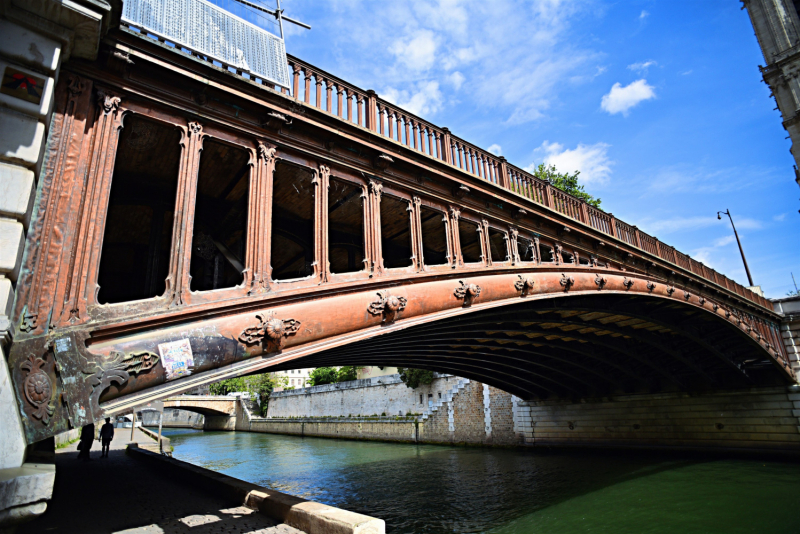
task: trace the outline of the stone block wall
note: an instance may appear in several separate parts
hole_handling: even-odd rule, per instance
[[[458,381],[457,377],[436,374],[433,382],[429,385],[422,385],[415,389],[408,388],[400,379],[399,375],[395,374],[340,383],[275,392],[270,397],[267,418],[308,417],[333,417],[368,416],[385,414],[389,416],[406,415],[410,413],[421,413],[433,402]]]
[[[696,394],[676,393],[616,396],[602,399],[583,399],[577,402],[565,401],[531,401],[518,403],[519,429],[526,445],[547,446],[650,447],[677,449],[706,449],[800,453],[800,388],[792,386]]]

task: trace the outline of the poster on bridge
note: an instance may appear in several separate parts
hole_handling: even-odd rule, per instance
[[[194,365],[191,347],[188,338],[176,341],[159,344],[158,347],[166,373],[166,381],[177,379],[191,374],[191,368]]]

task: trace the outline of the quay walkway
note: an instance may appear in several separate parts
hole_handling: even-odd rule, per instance
[[[35,534],[71,533],[168,534],[190,533],[195,534],[303,534],[303,532],[243,506],[242,502],[224,498],[203,490],[174,476],[174,472],[161,470],[157,466],[126,455],[125,449],[130,442],[130,429],[117,428],[108,458],[102,458],[99,443],[94,441],[89,462],[77,460],[77,443],[56,451],[56,477],[53,496],[44,515],[20,527],[17,531]],[[133,440],[142,444],[155,441],[137,429]]]

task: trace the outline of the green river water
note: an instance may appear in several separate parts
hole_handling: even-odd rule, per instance
[[[166,428],[164,434],[171,438],[176,458],[263,486],[386,520],[387,531],[394,534],[439,533],[545,534],[594,533],[625,534],[654,533],[717,533],[800,534],[800,463],[794,463],[649,453],[572,451],[540,451],[352,441],[239,432],[207,432]]]

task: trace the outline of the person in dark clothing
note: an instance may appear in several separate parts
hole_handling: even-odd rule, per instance
[[[105,418],[105,424],[101,428],[99,437],[100,437],[102,447],[101,451],[102,451],[101,457],[108,457],[109,446],[114,436],[114,429],[113,425],[110,421],[110,418]]]
[[[78,449],[79,448],[80,451],[77,459],[90,460],[90,451],[94,438],[94,424],[93,423],[83,427],[81,433]]]

